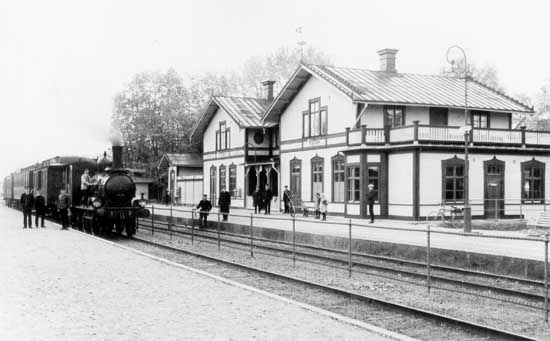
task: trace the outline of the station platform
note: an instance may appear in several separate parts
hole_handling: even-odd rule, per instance
[[[47,222],[45,228],[21,229],[22,213],[2,206],[0,212],[3,246],[0,250],[0,340],[179,340],[184,339],[203,340],[249,340],[253,339],[270,340],[368,340],[409,339],[383,330],[368,329],[303,305],[235,283],[137,253],[103,240],[71,230],[61,230],[58,224]]]
[[[430,246],[433,260],[442,265],[465,267],[513,275],[526,275],[539,279],[544,273],[545,245],[544,237],[530,237],[521,231],[508,231],[474,230],[470,233],[464,233],[456,229],[430,226]],[[301,243],[339,248],[346,247],[349,236],[349,225],[352,225],[353,250],[422,261],[426,261],[427,234],[429,222],[422,222],[378,219],[371,225],[368,220],[355,218],[351,219],[338,216],[327,216],[327,221],[295,215],[294,228]],[[251,210],[239,209],[231,209],[228,222],[221,222],[223,228],[236,232],[245,232],[252,222],[258,236],[270,237],[289,240],[293,225],[293,219],[287,214],[273,212],[269,215],[255,214]],[[188,207],[159,205],[155,204],[155,218],[167,221],[170,214],[181,222],[190,223],[192,207]],[[214,207],[209,216],[209,227],[216,229],[218,220],[218,209]],[[198,222],[195,218],[195,227]]]

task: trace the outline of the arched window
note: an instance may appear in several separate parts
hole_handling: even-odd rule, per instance
[[[545,190],[544,186],[545,180],[545,163],[532,159],[532,160],[521,163],[521,183],[522,203],[544,203],[545,195]]]
[[[229,191],[231,196],[233,197],[237,197],[236,183],[237,175],[237,168],[235,164],[231,164],[229,167]]]
[[[290,168],[290,189],[293,201],[301,200],[301,179],[302,161],[296,158],[290,160],[289,164]]]
[[[311,188],[311,200],[313,201],[317,192],[320,194],[324,192],[324,159],[317,155],[311,159],[311,182],[312,180]]]
[[[227,181],[226,166],[222,164],[219,168],[219,191],[225,191],[227,187],[227,185],[226,187]]]
[[[213,164],[210,169],[210,198],[209,198],[212,204],[212,205],[216,205],[217,192],[216,187],[216,168]]]
[[[345,158],[343,154],[338,154],[332,157],[332,202],[344,202],[345,194]]]

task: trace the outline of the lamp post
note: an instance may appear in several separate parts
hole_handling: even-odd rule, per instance
[[[460,51],[463,55],[464,61],[464,115],[465,117],[464,134],[465,141],[464,146],[465,150],[464,171],[464,232],[471,232],[471,209],[469,197],[469,163],[468,154],[469,136],[472,132],[471,126],[468,125],[468,78],[469,72],[466,53],[459,45],[454,45],[448,48],[446,56],[447,60],[454,69],[455,61],[450,59],[450,54],[451,50],[456,49]]]

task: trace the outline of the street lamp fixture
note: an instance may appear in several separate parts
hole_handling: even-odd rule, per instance
[[[457,45],[454,45],[448,48],[446,56],[447,60],[454,69],[456,64],[455,60],[451,60],[450,53],[453,50],[458,50],[462,53],[464,60],[464,115],[465,119],[464,130],[464,147],[465,151],[464,168],[464,232],[468,233],[471,232],[471,209],[469,197],[469,162],[468,155],[469,137],[472,132],[472,128],[468,119],[468,84],[469,70],[466,53],[465,53],[464,49]]]

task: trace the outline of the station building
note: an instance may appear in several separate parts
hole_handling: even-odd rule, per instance
[[[329,213],[353,217],[367,217],[366,195],[368,183],[374,184],[377,191],[376,214],[386,218],[422,219],[437,211],[441,204],[460,206],[464,204],[464,177],[465,127],[473,127],[467,138],[469,149],[469,193],[473,217],[517,217],[528,205],[544,205],[547,174],[545,164],[550,161],[550,133],[513,128],[512,115],[533,113],[533,109],[519,101],[472,79],[467,80],[468,107],[465,112],[465,80],[448,76],[399,73],[396,68],[396,49],[379,50],[380,70],[371,70],[301,64],[276,98],[272,97],[272,82],[266,82],[268,96],[263,99],[254,98],[212,97],[195,128],[193,136],[203,138],[204,189],[215,201],[220,188],[226,188],[235,196],[231,206],[252,207],[251,193],[257,186],[270,185],[278,195],[287,184],[297,204],[311,206],[316,193],[322,193],[329,201]],[[282,206],[275,196],[273,204]]]

